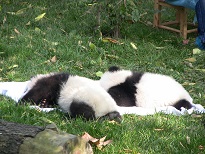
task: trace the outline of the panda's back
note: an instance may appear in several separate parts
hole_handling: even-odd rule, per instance
[[[144,73],[142,77],[141,78],[140,82],[136,84],[137,89],[136,93],[136,97],[137,103],[136,101],[137,106],[144,107],[150,107],[148,108],[155,107],[164,106],[173,105],[179,101],[181,100],[185,100],[191,103],[192,103],[192,99],[189,94],[183,87],[183,86],[176,81],[172,78],[168,76],[159,74],[148,73]]]

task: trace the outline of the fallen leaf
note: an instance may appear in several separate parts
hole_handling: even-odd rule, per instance
[[[20,34],[20,33],[16,28],[14,29],[15,33]]]
[[[190,144],[190,137],[188,136],[186,136],[187,144]]]
[[[205,72],[205,69],[194,69],[201,72]]]
[[[130,149],[123,149],[123,152],[128,153],[132,153],[132,150]],[[121,153],[121,152],[120,151],[120,153]]]
[[[120,44],[123,44],[118,41],[114,39],[107,37],[105,38],[103,38],[102,41],[104,42],[108,42]]]
[[[129,44],[131,45],[133,49],[137,50],[137,49],[136,45],[132,42]]]
[[[99,77],[101,77],[103,74],[103,72],[99,71],[97,73],[96,71],[96,76]]]
[[[7,21],[6,16],[4,16],[3,23],[4,25],[6,21],[6,19]]]
[[[105,141],[106,137],[105,135],[103,138],[97,139],[93,137],[86,132],[85,132],[83,136],[82,134],[82,138],[91,144],[95,145],[100,151],[104,146],[105,146],[112,143],[112,140],[109,140]]]
[[[57,61],[57,57],[55,56],[53,56],[50,61],[53,63],[55,63]]]
[[[196,48],[194,49],[193,50],[193,54],[195,55],[196,54],[200,54],[201,52],[201,50],[197,48]]]
[[[40,33],[41,32],[40,28],[36,27],[35,28],[35,32]]]
[[[119,59],[119,57],[114,55],[107,54],[106,57],[112,58],[115,59]]]
[[[154,47],[158,50],[164,49],[164,47]]]
[[[93,50],[97,49],[96,48],[95,44],[91,42],[89,42],[89,47]]]
[[[182,147],[185,148],[185,146],[180,142],[179,142]]]
[[[19,15],[20,15],[24,13],[24,11],[28,8],[24,8],[19,10],[14,14]]]
[[[202,115],[194,114],[192,114],[191,117],[198,118],[202,118]]]
[[[32,23],[30,21],[26,23],[26,26],[28,26]]]
[[[196,84],[197,83],[193,83],[186,82],[182,83],[183,86],[190,85],[188,86],[192,86]]]
[[[205,147],[201,145],[200,144],[198,148],[201,150],[205,149],[203,148]]]
[[[187,61],[192,62],[196,62],[196,58],[193,57],[185,59]]]
[[[163,131],[165,129],[161,128],[157,128],[153,130],[157,131]]]
[[[19,67],[17,66],[19,65],[14,65],[12,66],[11,66],[7,69],[11,69]]]
[[[13,12],[7,12],[8,14],[15,15],[17,13]]]
[[[88,141],[95,142],[99,140],[95,138],[90,135],[86,132],[81,136],[81,137],[88,142],[90,142]]]
[[[46,13],[45,13],[38,15],[35,19],[35,21],[39,21],[40,20],[44,17]]]
[[[54,46],[56,46],[60,43],[56,42],[52,42],[50,43]]]
[[[112,140],[109,140],[105,141],[106,137],[105,135],[104,137],[100,139],[96,142],[97,144],[96,145],[99,150],[100,150],[105,146],[112,143]]]

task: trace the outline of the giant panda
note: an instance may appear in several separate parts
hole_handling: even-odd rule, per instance
[[[109,70],[102,75],[99,81],[101,86],[109,93],[119,106],[123,106],[128,107],[134,106],[146,108],[152,108],[161,107],[172,106],[179,110],[183,107],[189,110],[193,106],[192,99],[188,92],[183,88],[181,84],[180,84],[171,77],[164,75],[145,72],[136,72],[128,70],[123,70],[116,66],[111,66]]]
[[[52,73],[48,74],[42,74],[32,77],[29,83],[28,83],[26,92],[20,100],[21,105],[27,103],[25,102],[32,104],[37,105],[43,108],[59,106],[61,110],[68,114],[74,118],[78,116],[81,116],[88,120],[93,119],[104,117],[108,118],[111,120],[115,120],[120,121],[121,117],[118,111],[116,103],[112,97],[99,85],[99,82],[83,77],[78,76],[65,73]]]

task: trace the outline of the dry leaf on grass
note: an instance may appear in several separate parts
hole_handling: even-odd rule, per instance
[[[53,63],[55,63],[57,61],[57,57],[55,56],[53,56],[50,61]]]
[[[129,44],[131,45],[133,49],[137,50],[137,49],[136,45],[132,42]]]
[[[14,29],[15,33],[20,34],[20,33],[16,28]]]
[[[46,13],[43,13],[39,15],[35,18],[35,21],[39,21],[40,20],[44,17]]]
[[[82,135],[82,138],[91,144],[95,145],[100,151],[104,146],[105,146],[113,142],[111,141],[113,140],[109,140],[105,141],[106,137],[105,135],[103,138],[98,139],[93,137],[86,132]]]
[[[187,61],[192,62],[196,62],[196,58],[193,57],[185,59]]]
[[[201,150],[205,149],[203,148],[205,147],[201,145],[200,144],[198,148]]]
[[[118,41],[112,38],[106,37],[107,38],[103,38],[102,41],[104,42],[108,42],[120,44],[124,44],[122,43],[121,43]]]
[[[158,131],[163,131],[165,129],[161,128],[156,128],[153,130]]]
[[[188,136],[186,136],[187,144],[190,144],[190,137]]]

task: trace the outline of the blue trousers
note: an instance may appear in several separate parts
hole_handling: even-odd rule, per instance
[[[198,30],[199,36],[202,42],[205,43],[205,0],[199,0],[196,5],[195,7],[196,13],[198,24]]]

